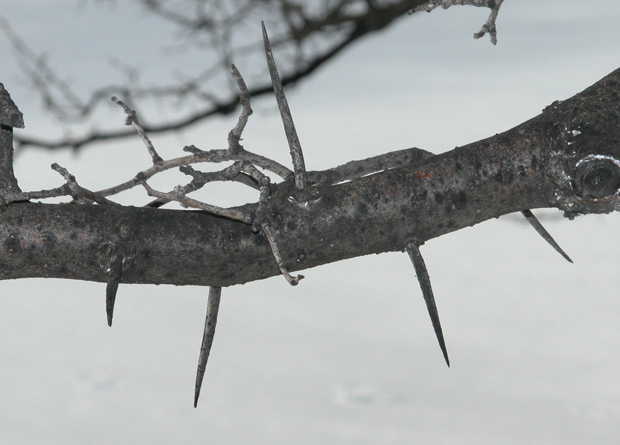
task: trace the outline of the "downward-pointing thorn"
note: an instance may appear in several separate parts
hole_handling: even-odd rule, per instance
[[[450,367],[450,363],[439,317],[429,277],[421,252],[416,244],[412,243],[407,245],[406,249],[413,264],[423,295],[436,336],[447,366]]]
[[[194,406],[196,409],[203,380],[215,332],[220,301],[221,293],[221,287],[210,287],[207,305],[207,311],[201,348],[198,362],[195,386]]]
[[[108,273],[109,275],[106,288],[106,313],[108,326],[112,327],[113,314],[117,291],[122,277],[122,270],[123,256],[118,252],[111,252],[110,257],[109,269]]]
[[[532,212],[532,211],[528,209],[521,212],[526,219],[543,239],[544,239],[561,255],[565,258],[568,262],[573,263],[572,259],[569,257],[554,239],[544,227]]]
[[[106,306],[107,322],[109,327],[112,326],[114,306],[119,283],[118,281],[109,281],[106,287]]]

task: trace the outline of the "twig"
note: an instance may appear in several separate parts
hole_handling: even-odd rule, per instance
[[[164,160],[159,156],[145,131],[140,124],[137,116],[136,112],[115,96],[112,96],[111,100],[121,106],[127,115],[127,117],[125,121],[125,125],[132,126],[138,134],[143,141],[152,159],[153,164],[158,164]]]
[[[266,207],[270,192],[270,178],[259,171],[255,166],[248,162],[244,162],[241,167],[243,171],[249,175],[258,183],[260,192],[257,208],[252,226],[253,233],[258,233],[263,222]]]
[[[295,182],[297,190],[305,190],[307,183],[305,166],[302,149],[300,143],[294,124],[290,110],[277,69],[265,27],[264,22],[261,22],[266,56],[275,96],[277,101],[284,127],[292,158],[295,176]]]
[[[294,277],[289,274],[285,266],[277,245],[274,234],[269,224],[263,223],[261,227],[268,241],[274,258],[279,269],[281,273],[289,283],[293,286],[297,285],[301,279],[305,277],[302,275],[298,275]]]
[[[156,191],[145,182],[141,184],[150,196],[167,200],[179,202],[184,207],[194,208],[206,211],[214,215],[221,216],[229,219],[251,224],[252,220],[251,216],[237,210],[218,207],[188,197],[184,194],[181,186],[176,187],[173,192],[167,193]]]
[[[99,204],[117,204],[102,196],[101,194],[94,192],[80,186],[77,182],[75,177],[64,168],[55,162],[51,167],[51,168],[63,176],[67,183],[67,185],[70,194],[76,202],[85,202],[83,201],[95,202]],[[60,190],[59,188],[54,190]]]
[[[496,20],[499,13],[499,10],[504,0],[429,0],[427,4],[416,7],[414,11],[423,11],[430,12],[440,6],[444,9],[457,5],[467,5],[479,7],[487,7],[491,9],[491,12],[485,24],[481,27],[480,31],[474,34],[474,38],[479,39],[489,32],[491,43],[495,45],[497,44],[497,39]]]
[[[206,318],[197,369],[195,387],[194,406],[196,409],[198,401],[204,376],[214,337],[219,309],[221,294],[221,287],[215,287],[211,286],[209,290]]]
[[[246,174],[241,173],[241,161],[237,161],[230,166],[222,170],[213,172],[203,172],[195,170],[191,165],[183,165],[178,169],[183,173],[192,176],[192,182],[183,186],[179,186],[184,194],[188,194],[197,190],[203,187],[207,184],[214,181],[234,181],[251,187],[255,189],[259,188],[255,181]],[[171,201],[162,198],[158,198],[145,206],[149,207],[158,208]]]
[[[164,161],[154,165],[149,168],[138,173],[131,179],[115,186],[96,192],[102,196],[111,196],[143,184],[148,179],[161,172],[174,168],[197,163],[207,162],[216,163],[230,161],[246,161],[250,162],[254,165],[259,166],[280,176],[284,179],[287,179],[293,175],[291,171],[282,165],[263,156],[258,155],[245,150],[236,154],[232,154],[227,150],[219,150],[201,151],[192,146],[183,148],[185,151],[189,151],[195,154]]]
[[[497,37],[496,20],[499,13],[499,10],[504,0],[494,0],[495,5],[491,7],[491,12],[486,23],[482,27],[480,31],[474,34],[474,38],[478,39],[484,36],[488,32],[490,36],[491,43],[495,45],[497,44]]]
[[[250,104],[250,93],[242,76],[234,64],[232,66],[232,78],[235,80],[240,91],[240,102],[242,109],[237,123],[233,129],[229,132],[228,139],[229,151],[234,154],[238,153],[243,150],[243,148],[240,143],[242,133],[246,125],[250,115],[252,115],[253,111]]]

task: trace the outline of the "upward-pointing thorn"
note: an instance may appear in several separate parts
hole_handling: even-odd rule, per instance
[[[275,96],[277,101],[284,127],[292,158],[294,170],[296,188],[299,190],[305,190],[307,183],[307,178],[302,149],[283,88],[277,69],[264,23],[265,22],[261,22],[266,57]]]
[[[195,388],[194,407],[197,407],[198,400],[200,393],[201,387],[205,372],[215,332],[219,308],[221,293],[221,287],[210,287],[207,305],[207,311],[202,342],[197,369]]]
[[[430,281],[430,278],[420,251],[417,245],[413,243],[409,243],[406,248],[408,254],[413,264],[431,320],[437,339],[445,360],[448,367],[450,367],[450,363],[439,317]]]
[[[572,259],[568,256],[540,222],[532,212],[532,211],[528,209],[521,212],[526,219],[543,239],[544,239],[564,258],[571,263],[573,263]]]

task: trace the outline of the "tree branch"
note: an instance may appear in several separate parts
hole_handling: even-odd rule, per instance
[[[412,242],[420,243],[500,215],[527,209],[546,207],[560,208],[570,218],[587,213],[607,213],[620,209],[620,102],[620,69],[569,100],[553,103],[538,116],[508,131],[445,153],[336,184],[311,183],[308,200],[299,201],[293,198],[295,189],[293,177],[273,186],[265,208],[264,220],[277,242],[281,262],[290,272],[362,255],[403,250]],[[108,282],[107,266],[100,260],[102,250],[113,237],[120,256],[133,259],[122,266],[123,283],[230,286],[281,274],[265,233],[252,231],[248,224],[197,211],[175,211],[117,206],[64,204],[54,205],[16,202],[0,210],[0,237],[4,254],[0,260],[0,279],[49,277]],[[235,209],[251,216],[256,213],[257,204],[249,204]],[[330,176],[319,171],[317,177]]]

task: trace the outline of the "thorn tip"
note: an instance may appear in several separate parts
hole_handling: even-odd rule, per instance
[[[521,211],[522,214],[531,225],[542,238],[550,245],[564,258],[569,262],[573,264],[573,261],[564,251],[540,222],[530,209],[525,210]]]

